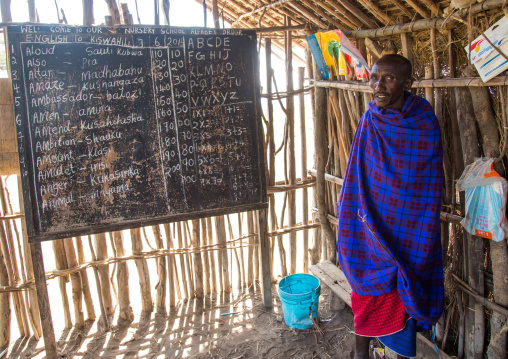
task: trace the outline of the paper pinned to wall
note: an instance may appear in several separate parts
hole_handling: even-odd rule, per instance
[[[353,74],[350,69],[354,70],[354,75],[359,78],[367,78],[370,71],[367,63],[353,43],[343,34],[341,30],[334,30],[326,32],[317,33],[307,37],[307,41],[317,65],[323,79],[329,79],[329,67],[334,75],[338,75]],[[334,51],[337,55],[339,68],[335,69],[333,58]]]
[[[470,52],[471,61],[475,66],[483,82],[486,82],[508,68],[508,61],[487,41],[482,34],[471,43],[471,50],[469,46],[464,47],[467,56]],[[485,36],[498,48],[504,53],[508,54],[508,15],[505,15],[491,27],[484,32]]]

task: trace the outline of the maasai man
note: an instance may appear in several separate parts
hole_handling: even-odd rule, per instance
[[[396,352],[399,358],[416,356],[416,331],[428,329],[437,322],[443,311],[443,272],[439,220],[443,182],[440,127],[429,102],[409,92],[412,84],[412,64],[401,55],[391,54],[382,57],[374,64],[370,77],[370,86],[373,91],[374,100],[360,120],[353,142],[349,161],[337,208],[338,220],[338,259],[353,291],[351,298],[355,324],[356,344],[355,358],[369,358],[369,343],[372,337],[377,337],[383,344]]]

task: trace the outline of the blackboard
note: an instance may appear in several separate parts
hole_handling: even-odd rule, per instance
[[[255,31],[235,29],[178,28],[166,27],[85,27],[37,25],[7,26],[8,47],[15,107],[18,147],[29,240],[33,242],[227,213],[266,208],[266,191]]]

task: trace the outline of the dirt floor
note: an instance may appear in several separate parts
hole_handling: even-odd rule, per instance
[[[261,302],[261,294],[258,288],[252,288],[236,294],[229,298],[213,296],[204,299],[181,302],[167,315],[163,313],[146,313],[136,317],[133,323],[124,322],[112,317],[113,326],[111,331],[104,331],[103,321],[88,322],[84,330],[65,330],[57,337],[61,357],[74,358],[193,358],[197,359],[218,358],[238,359],[243,358],[299,358],[303,359],[320,358],[353,358],[354,352],[353,315],[349,307],[337,312],[332,312],[328,307],[328,291],[323,289],[320,299],[319,312],[321,320],[319,329],[295,330],[284,325],[282,308],[274,286],[273,291],[274,308],[268,311]],[[45,358],[42,339],[39,343],[33,339],[27,340],[18,339],[11,344],[7,353],[7,358]],[[419,342],[417,358],[435,358],[438,356],[426,345]],[[373,340],[372,351],[378,344]]]

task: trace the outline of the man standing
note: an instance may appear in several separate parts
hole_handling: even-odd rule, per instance
[[[396,352],[399,358],[416,356],[416,331],[428,329],[437,322],[442,313],[444,300],[442,254],[439,221],[443,182],[440,128],[431,106],[426,100],[408,92],[412,84],[412,69],[410,61],[400,55],[390,54],[382,57],[374,64],[370,77],[370,86],[373,91],[374,100],[360,120],[353,142],[344,182],[337,206],[338,224],[338,260],[352,288],[352,307],[354,315],[356,342],[355,358],[369,358],[369,343],[372,337],[377,337],[383,344]]]

